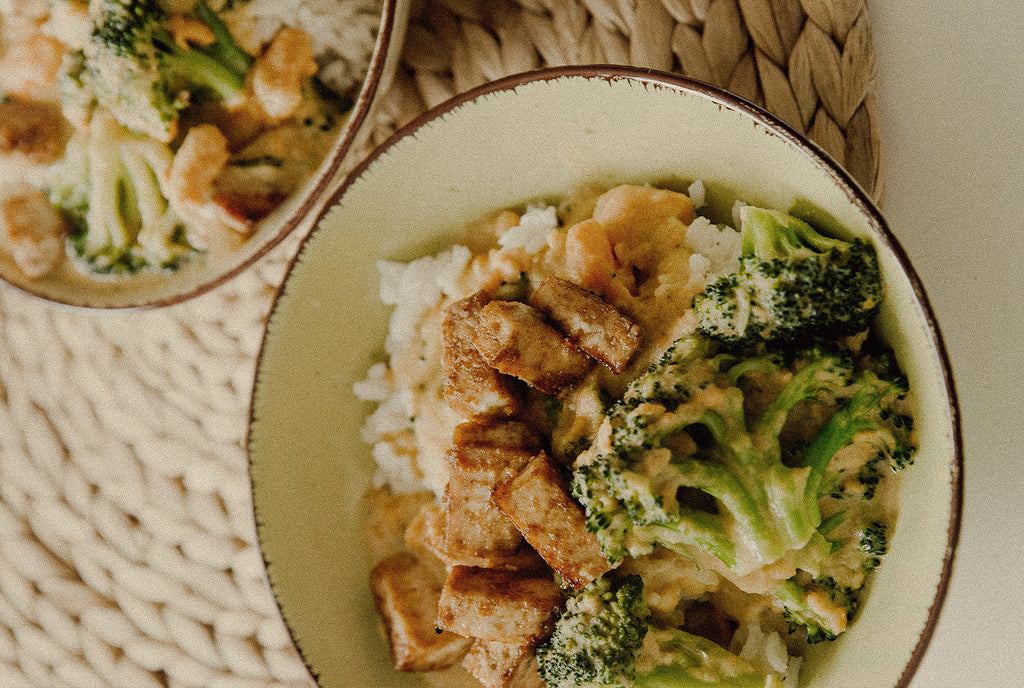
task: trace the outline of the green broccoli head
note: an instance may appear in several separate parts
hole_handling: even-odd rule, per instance
[[[749,662],[706,638],[673,628],[661,628],[651,625],[649,611],[642,598],[643,582],[639,576],[629,575],[617,580],[608,573],[569,598],[550,638],[536,649],[540,676],[549,688],[593,688],[600,685],[621,688],[778,688],[781,684],[779,677],[759,670]]]
[[[712,354],[707,339],[678,341],[656,365],[634,381],[606,416],[604,447],[599,441],[578,460],[574,477],[574,494],[586,510],[589,528],[596,533],[610,559],[648,553],[656,543],[686,552],[695,548],[712,554],[734,570],[754,570],[808,544],[821,520],[817,502],[817,480],[823,466],[792,466],[785,464],[780,436],[791,410],[804,399],[834,405],[853,382],[854,370],[850,357],[812,349],[799,358],[799,368],[785,371],[788,381],[758,419],[747,418],[741,380],[754,369],[783,372],[783,360],[771,354],[731,367],[732,357]],[[704,499],[693,500],[694,491],[703,494]]]
[[[96,16],[90,40],[84,52],[87,78],[99,104],[110,110],[122,124],[162,142],[170,142],[177,134],[177,123],[181,111],[197,98],[231,99],[242,90],[252,59],[235,41],[221,19],[201,0],[194,9],[196,16],[210,28],[216,40],[210,46],[181,47],[165,27],[169,14],[162,0],[103,0]]]
[[[867,573],[877,568],[881,563],[881,559],[888,551],[887,528],[883,523],[873,522],[865,525],[858,533],[857,549],[864,555],[863,570]]]
[[[808,580],[806,574],[799,572],[797,576],[788,580],[772,593],[780,601],[784,609],[783,615],[789,623],[790,632],[806,631],[806,641],[811,644],[833,640],[845,631],[858,606],[858,601],[854,591],[848,587],[840,585],[831,577],[824,576]]]
[[[169,205],[162,186],[174,156],[168,146],[122,127],[108,111],[99,108],[93,115],[88,138],[77,135],[69,142],[61,174],[51,190],[51,201],[63,210],[74,230],[70,239],[73,250],[91,272],[99,274],[133,273],[143,269],[174,270],[195,252],[186,237],[184,225]]]
[[[760,342],[785,342],[820,338],[831,339],[864,331],[877,314],[883,295],[881,275],[873,246],[859,239],[848,242],[824,236],[804,220],[778,211],[743,205],[739,212],[742,241],[741,269],[713,282],[695,298],[693,305],[700,321],[700,329],[708,336],[736,346]]]
[[[639,576],[632,575],[615,584],[608,575],[596,580],[569,598],[550,638],[536,650],[541,677],[550,688],[570,688],[578,686],[614,686],[629,685],[635,677],[635,663],[648,629],[649,612],[642,598],[643,582]]]
[[[168,17],[168,11],[161,0],[102,0],[99,17],[94,26],[92,38],[119,56],[136,58],[153,52],[153,40],[154,34]]]
[[[815,347],[786,358],[771,354],[732,365],[733,358],[715,354],[706,341],[682,340],[668,350],[664,358],[632,383],[622,398],[611,407],[594,444],[580,456],[574,468],[573,493],[586,512],[588,528],[597,535],[610,561],[646,554],[659,544],[692,556],[695,550],[711,554],[738,575],[772,563],[793,550],[805,550],[808,556],[826,555],[828,546],[818,529],[823,524],[818,499],[831,487],[825,473],[834,455],[854,442],[871,436],[882,447],[895,446],[897,435],[891,420],[900,415],[886,412],[890,400],[900,395],[901,383],[880,381],[872,372],[860,369],[849,355]],[[782,436],[792,410],[805,401],[834,410],[810,441],[795,450],[783,445]],[[785,381],[759,414],[751,417],[745,406],[744,379],[754,371],[767,372]]]

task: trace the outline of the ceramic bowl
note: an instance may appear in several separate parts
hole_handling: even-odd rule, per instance
[[[374,462],[359,436],[367,408],[352,395],[352,386],[381,355],[389,311],[378,301],[375,260],[409,260],[445,245],[455,229],[488,211],[558,194],[585,180],[640,182],[670,178],[701,179],[712,188],[773,207],[787,208],[798,198],[810,200],[835,217],[854,234],[871,238],[878,248],[888,294],[880,324],[902,362],[916,392],[920,450],[916,464],[904,474],[898,522],[889,553],[854,624],[838,641],[813,646],[804,666],[801,685],[817,688],[889,688],[908,684],[927,645],[944,598],[959,526],[961,497],[961,444],[957,405],[946,353],[921,283],[874,203],[833,160],[774,117],[735,96],[676,76],[612,67],[589,67],[541,71],[500,80],[445,103],[404,128],[352,173],[293,263],[269,321],[255,384],[248,444],[258,533],[272,588],[299,651],[324,688],[411,685],[414,680],[391,669],[367,587],[367,559],[354,528],[359,497],[371,484]]]
[[[0,257],[0,279],[27,293],[56,303],[89,308],[116,309],[172,305],[206,292],[222,284],[251,265],[293,232],[308,231],[324,201],[339,184],[339,169],[348,152],[364,144],[369,134],[367,125],[381,94],[386,91],[399,60],[404,37],[410,0],[382,0],[379,28],[368,71],[344,125],[315,173],[280,206],[257,224],[249,238],[239,246],[213,251],[169,274],[141,273],[130,278],[108,279],[84,276],[66,264],[45,278],[27,279],[6,254]]]

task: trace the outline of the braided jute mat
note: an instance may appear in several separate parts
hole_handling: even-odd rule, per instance
[[[0,290],[0,685],[4,688],[149,688],[195,686],[206,688],[311,686],[266,585],[252,518],[244,440],[255,359],[273,296],[300,238],[292,237],[247,272],[217,290],[182,305],[157,311],[103,314],[52,307],[8,290]],[[402,67],[373,124],[376,142],[429,106],[487,80],[545,65],[596,63],[630,64],[678,72],[725,87],[774,111],[841,160],[869,192],[881,197],[882,177],[876,91],[876,66],[865,0],[456,0],[414,4]]]

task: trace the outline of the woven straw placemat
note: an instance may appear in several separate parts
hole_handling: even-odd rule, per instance
[[[7,688],[152,688],[186,686],[216,688],[311,685],[266,585],[252,518],[244,440],[255,359],[273,296],[300,238],[292,237],[244,274],[219,289],[180,306],[148,312],[96,313],[49,306],[10,290],[0,290],[0,686]],[[865,0],[451,0],[419,1],[414,5],[402,66],[373,123],[376,142],[429,106],[487,80],[549,64],[618,63],[675,71],[725,87],[772,110],[839,159],[876,199],[882,190],[875,61]]]

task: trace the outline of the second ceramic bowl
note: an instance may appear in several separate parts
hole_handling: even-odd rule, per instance
[[[610,66],[541,71],[489,84],[438,107],[403,129],[356,169],[295,260],[269,322],[259,363],[248,442],[258,530],[273,590],[301,654],[324,688],[408,685],[413,679],[391,669],[367,586],[367,560],[355,527],[359,500],[375,474],[370,451],[359,438],[366,407],[352,394],[352,386],[381,355],[389,314],[377,297],[376,261],[415,259],[450,242],[455,230],[488,211],[559,194],[584,181],[645,182],[669,178],[703,180],[708,189],[771,207],[788,208],[797,198],[810,201],[877,246],[888,294],[879,323],[915,388],[920,447],[916,465],[904,475],[898,522],[889,553],[853,626],[836,642],[813,646],[804,664],[801,685],[819,688],[906,687],[926,647],[944,597],[960,518],[960,443],[958,411],[946,355],[922,286],[874,203],[835,162],[773,116],[729,94],[674,76]]]

